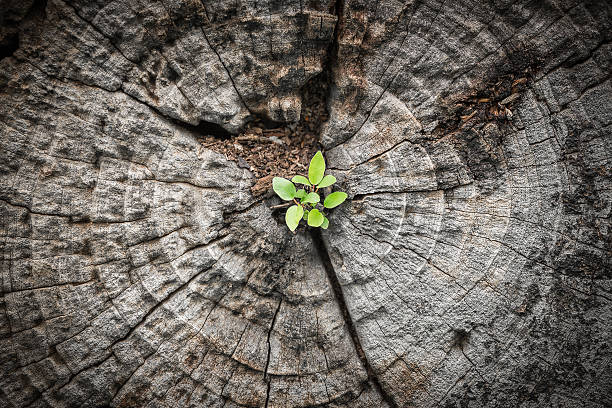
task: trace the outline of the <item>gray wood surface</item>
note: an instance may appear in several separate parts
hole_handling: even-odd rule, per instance
[[[612,85],[612,11],[608,2],[540,1],[234,1],[86,1],[0,1],[0,407],[604,407],[612,405],[612,263],[610,221],[612,202]],[[234,135],[255,116],[290,123],[300,119],[302,86],[321,73],[329,78],[328,119],[320,134],[328,166],[350,199],[332,213],[329,231],[289,233],[270,196],[252,197],[252,172],[201,145],[197,129],[219,127]]]

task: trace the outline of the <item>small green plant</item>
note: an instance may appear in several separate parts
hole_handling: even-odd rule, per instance
[[[285,217],[286,224],[291,231],[295,231],[301,220],[305,220],[309,226],[327,229],[329,225],[329,221],[324,212],[327,209],[331,209],[336,207],[343,203],[347,198],[347,194],[339,191],[333,192],[326,196],[322,205],[320,195],[321,189],[332,185],[336,182],[336,178],[331,175],[325,175],[325,161],[321,151],[318,151],[311,160],[308,170],[308,177],[297,175],[293,177],[290,181],[284,178],[278,177],[273,177],[273,188],[276,193],[282,200],[295,202],[287,210]],[[295,184],[302,184],[304,188],[297,189]]]

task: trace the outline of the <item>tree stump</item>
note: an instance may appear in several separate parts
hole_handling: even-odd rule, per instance
[[[9,407],[603,407],[612,405],[612,249],[610,226],[612,199],[612,88],[612,9],[606,1],[331,1],[131,1],[0,1],[0,292],[0,406]],[[270,165],[289,176],[317,146],[318,139],[330,169],[350,199],[332,213],[328,231],[289,233],[270,191]],[[270,148],[248,145],[265,137]]]

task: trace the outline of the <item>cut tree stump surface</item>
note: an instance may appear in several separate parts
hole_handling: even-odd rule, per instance
[[[612,405],[612,244],[610,222],[612,203],[612,9],[607,1],[287,1],[2,1],[0,6],[0,407],[607,407]],[[293,147],[300,157],[287,157],[286,171],[304,166],[303,157],[320,147],[349,200],[331,213],[329,230],[312,234],[302,226],[292,235],[285,226],[279,200],[267,192],[261,169],[248,153],[273,149],[277,157],[282,136],[294,141],[299,132],[315,132]],[[323,104],[313,105],[314,88],[324,90]],[[265,147],[253,148],[257,137],[270,137]],[[231,155],[218,147],[233,144]]]

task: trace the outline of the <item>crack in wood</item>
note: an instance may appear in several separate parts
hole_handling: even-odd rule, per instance
[[[282,298],[279,302],[274,314],[267,336],[267,354],[265,367],[264,372],[264,380],[266,381],[267,385],[266,395],[265,406],[267,408],[269,402],[271,387],[271,379],[268,374],[269,363],[270,361],[271,349],[270,336],[276,322],[277,316],[280,309],[282,302]]]
[[[367,374],[369,381],[379,393],[384,401],[392,408],[398,407],[393,399],[383,388],[376,372],[369,361],[361,343],[358,333],[345,300],[341,285],[336,274],[320,230],[312,228],[311,231],[311,236],[315,247],[328,277],[333,293],[341,312],[344,321],[356,351],[359,358]]]

